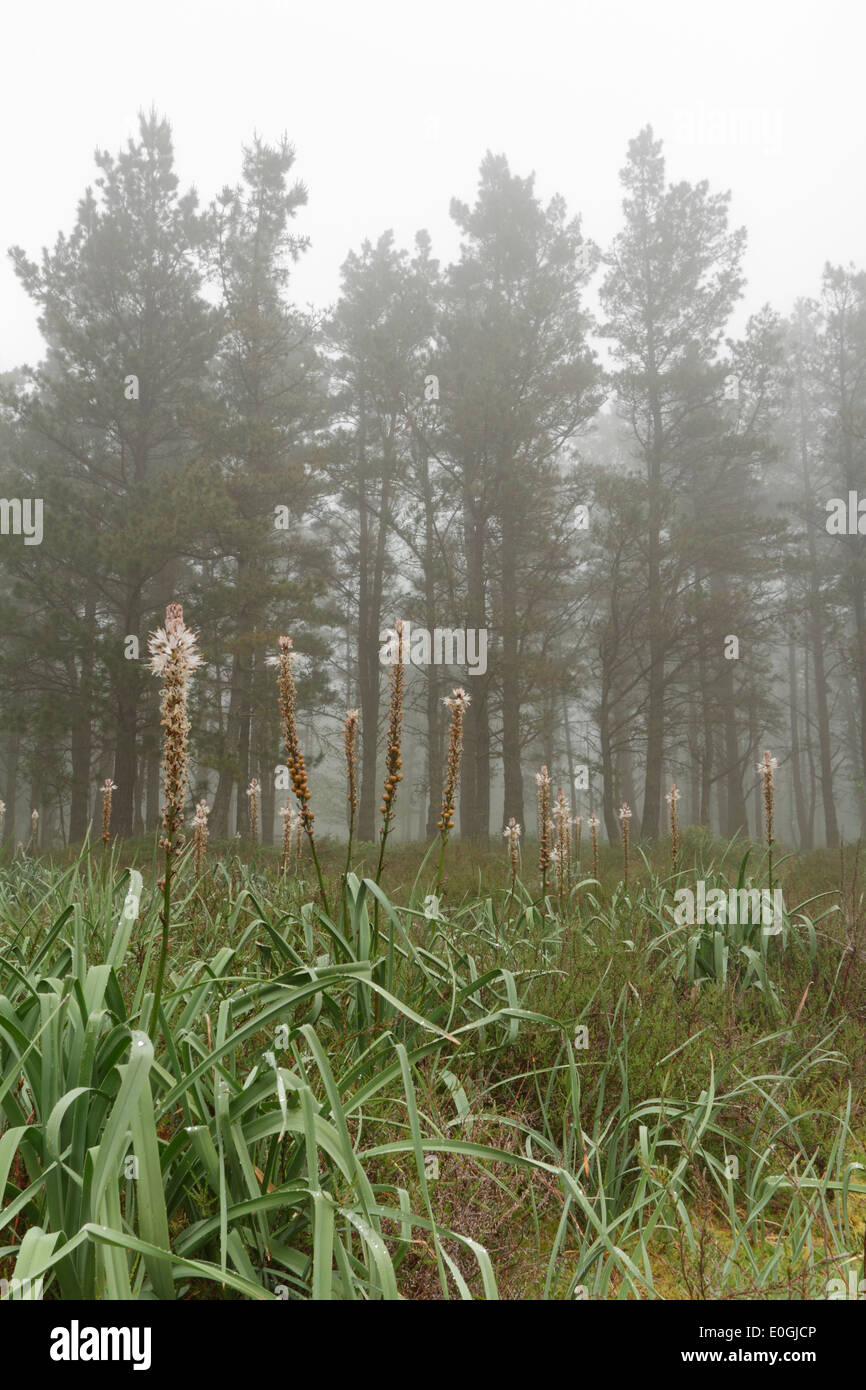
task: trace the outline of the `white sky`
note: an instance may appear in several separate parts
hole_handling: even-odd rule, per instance
[[[732,189],[732,223],[749,229],[747,310],[767,301],[786,312],[799,294],[815,294],[824,260],[866,265],[866,145],[863,106],[866,9],[858,0],[580,0],[410,0],[152,0],[141,6],[110,0],[29,0],[4,10],[0,123],[4,193],[0,221],[0,370],[38,358],[42,349],[34,311],[11,271],[4,250],[18,242],[32,255],[73,225],[78,199],[95,176],[93,148],[118,149],[137,128],[137,111],[152,104],[171,120],[182,189],[194,182],[203,201],[240,174],[240,147],[256,129],[267,140],[286,132],[297,149],[296,173],[309,187],[310,200],[295,224],[314,244],[295,273],[295,298],[324,307],[337,296],[340,264],[349,250],[391,226],[399,243],[409,245],[417,227],[427,227],[443,262],[457,247],[447,208],[453,194],[471,202],[485,149],[506,153],[514,173],[536,172],[539,195],[564,194],[571,212],[582,212],[584,232],[604,245],[620,225],[620,170],[629,139],[648,121],[665,141],[669,178],[708,179],[712,190]]]

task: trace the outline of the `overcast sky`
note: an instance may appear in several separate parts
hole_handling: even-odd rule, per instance
[[[506,153],[514,173],[536,172],[539,195],[564,194],[571,213],[582,213],[584,232],[604,246],[621,223],[619,172],[629,139],[648,121],[665,143],[669,179],[708,179],[713,190],[732,190],[732,221],[749,229],[747,310],[768,302],[786,312],[799,294],[815,294],[824,260],[866,266],[866,120],[863,113],[866,10],[857,0],[724,0],[711,6],[698,0],[531,0],[303,0],[152,0],[141,6],[110,0],[29,0],[2,14],[4,69],[0,97],[3,186],[0,245],[21,244],[32,255],[73,226],[78,199],[95,175],[92,154],[97,146],[115,151],[136,131],[138,110],[153,105],[172,122],[181,187],[194,183],[203,202],[239,175],[241,146],[255,131],[272,140],[287,132],[297,151],[296,171],[310,191],[297,225],[314,243],[295,275],[295,298],[324,308],[337,294],[340,265],[348,250],[391,226],[401,245],[426,226],[443,261],[457,246],[447,210],[452,195],[471,201],[485,149]],[[0,270],[0,369],[39,358],[37,319],[4,254]]]

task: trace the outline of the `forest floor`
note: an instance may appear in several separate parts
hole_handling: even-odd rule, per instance
[[[356,846],[349,884],[341,883],[345,846],[322,843],[326,911],[307,853],[283,876],[277,851],[239,842],[212,844],[199,882],[186,858],[174,889],[161,1028],[148,1025],[160,931],[153,839],[0,863],[0,1276],[33,1266],[28,1231],[57,1236],[41,1260],[48,1297],[104,1297],[119,1280],[129,1296],[276,1297],[789,1299],[856,1296],[866,1241],[866,923],[855,851],[777,855],[772,878],[785,892],[781,930],[767,934],[760,925],[677,925],[672,914],[677,886],[767,885],[769,868],[761,848],[688,831],[673,874],[668,844],[632,852],[627,887],[619,848],[602,848],[597,882],[584,862],[560,897],[549,875],[543,897],[531,842],[513,887],[504,846],[448,845],[442,884],[434,895],[437,855],[422,845],[390,844],[379,896],[374,889],[376,847]],[[125,1144],[111,1129],[132,1029],[152,1032],[150,1077],[155,1145],[130,1120]],[[94,1206],[55,1159],[111,1146],[109,1193]],[[64,1243],[99,1220],[157,1253],[105,1247],[94,1235],[58,1260]],[[123,1166],[129,1144],[163,1194],[156,1220]],[[118,919],[136,866],[144,877],[128,942],[118,940]]]

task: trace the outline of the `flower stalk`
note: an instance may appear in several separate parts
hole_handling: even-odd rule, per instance
[[[627,803],[623,802],[618,814],[621,824],[623,855],[623,886],[627,891],[629,880],[629,856],[630,834],[630,821],[632,817],[632,812]]]
[[[275,664],[278,669],[277,681],[281,722],[287,757],[287,765],[299,812],[299,838],[301,830],[306,833],[312,854],[324,910],[330,916],[324,880],[317,852],[313,828],[315,818],[310,806],[310,794],[304,758],[301,748],[297,725],[296,704],[296,688],[293,670],[293,655],[291,638],[283,634],[279,639],[279,656],[269,659],[269,664]]]
[[[210,808],[206,805],[206,800],[203,796],[196,807],[195,814],[193,820],[193,844],[195,875],[197,882],[200,878],[205,866],[209,833],[208,828],[208,817]]]
[[[514,894],[519,868],[519,843],[521,832],[521,827],[512,816],[502,833],[506,839],[510,862],[510,894]]]
[[[665,796],[670,809],[671,853],[671,862],[673,874],[677,874],[680,845],[677,803],[682,795],[673,781],[670,790]]]
[[[344,877],[347,877],[351,866],[351,859],[355,821],[358,803],[357,782],[357,741],[359,713],[357,708],[348,711],[344,723],[344,744],[347,778],[347,799],[349,807],[349,828],[346,861]]]
[[[167,605],[165,627],[157,629],[149,638],[150,670],[162,678],[161,717],[163,732],[163,782],[164,798],[160,844],[165,854],[165,872],[158,884],[164,895],[160,914],[162,937],[151,1017],[151,1032],[155,1040],[159,1024],[159,1013],[168,949],[174,863],[183,843],[180,833],[188,780],[188,738],[190,726],[187,707],[188,682],[191,675],[201,664],[196,635],[184,623],[182,606],[176,602]]]
[[[598,816],[591,814],[588,823],[590,830],[592,853],[592,877],[597,883],[599,880],[599,854],[598,831],[600,822]]]
[[[542,883],[542,898],[546,897],[547,885],[547,875],[551,861],[551,853],[550,834],[551,830],[550,807],[550,794],[551,780],[549,776],[547,766],[543,765],[540,772],[536,773],[539,850],[539,867]]]
[[[453,827],[456,801],[456,793],[459,781],[463,743],[463,716],[470,703],[470,697],[462,687],[455,687],[451,697],[446,697],[442,700],[450,712],[449,742],[441,811],[438,824],[441,840],[439,860],[434,892],[439,895],[446,847],[449,834]]]
[[[110,844],[110,828],[112,809],[112,792],[118,789],[111,778],[106,778],[101,789],[102,799],[102,840],[105,845]]]
[[[283,876],[287,874],[292,854],[296,831],[302,834],[302,825],[298,814],[287,798],[279,812],[283,822],[283,845],[281,861],[281,872]],[[300,859],[300,846],[301,842],[299,837],[297,855]]]
[[[405,688],[404,643],[404,625],[401,619],[394,624],[397,636],[396,649],[396,660],[392,663],[389,674],[390,694],[385,766],[386,773],[381,808],[383,823],[381,831],[380,851],[375,882],[379,884],[384,864],[386,844],[395,811],[397,789],[402,777],[402,766],[401,751],[403,708]]]
[[[572,848],[572,864],[573,868],[576,872],[580,872],[581,854],[581,848],[583,824],[583,816],[579,813],[572,821],[572,836],[571,840]]]
[[[762,785],[764,808],[765,832],[768,850],[768,887],[771,895],[773,891],[773,847],[775,843],[774,830],[774,812],[775,796],[774,775],[778,765],[777,759],[771,755],[771,750],[765,750],[762,761],[757,766]]]
[[[553,808],[556,843],[553,855],[556,868],[557,890],[561,903],[567,888],[570,884],[571,825],[570,810],[562,788],[560,787]]]
[[[246,794],[249,799],[249,818],[251,839],[258,844],[259,820],[259,808],[260,788],[258,778],[252,777]]]

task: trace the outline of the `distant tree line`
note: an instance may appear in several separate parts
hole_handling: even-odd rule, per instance
[[[737,340],[725,333],[741,291],[745,231],[729,226],[729,195],[666,179],[662,147],[647,127],[628,145],[621,230],[607,249],[595,246],[558,196],[545,205],[500,155],[484,157],[474,205],[451,201],[462,244],[454,264],[440,266],[424,231],[406,251],[386,232],[346,256],[337,304],[318,314],[293,303],[290,271],[309,243],[295,230],[308,195],[293,178],[293,147],[256,140],[244,152],[240,179],[205,208],[178,186],[169,124],[151,113],[121,154],[96,153],[99,176],[80,202],[75,226],[35,261],[13,248],[14,271],[39,312],[45,355],[0,379],[0,635],[0,785],[8,835],[23,837],[37,808],[42,846],[79,841],[99,814],[97,785],[114,779],[114,829],[125,837],[156,827],[160,806],[158,686],[145,667],[146,639],[171,599],[182,601],[206,659],[193,690],[194,794],[210,798],[212,834],[246,833],[248,781],[261,780],[263,840],[274,839],[281,755],[273,673],[264,663],[286,631],[300,654],[299,697],[312,779],[334,834],[344,822],[338,736],[346,708],[360,708],[359,838],[376,839],[385,706],[381,632],[402,617],[420,629],[486,632],[486,667],[411,665],[404,834],[432,835],[440,809],[447,696],[456,683],[470,691],[458,812],[460,835],[481,842],[512,818],[534,829],[535,769],[545,763],[579,812],[595,811],[616,839],[620,803],[633,805],[632,834],[664,835],[669,782],[681,787],[681,819],[730,835],[760,826],[759,759],[765,745],[779,758],[780,831],[803,849],[861,833],[866,775],[866,603],[859,498],[866,504],[866,274],[832,265],[788,319],[764,306]],[[15,533],[13,499],[43,499],[44,533],[38,545]]]

